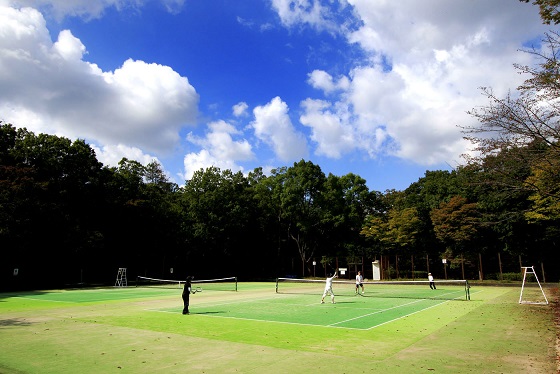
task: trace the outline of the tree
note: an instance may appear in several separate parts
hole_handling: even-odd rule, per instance
[[[479,120],[479,125],[462,127],[465,138],[473,143],[476,154],[465,155],[466,162],[484,171],[487,182],[512,190],[518,190],[538,194],[544,197],[548,196],[553,203],[560,200],[559,177],[555,167],[560,156],[560,94],[560,68],[558,57],[560,50],[560,36],[556,33],[548,33],[543,41],[548,53],[535,50],[526,51],[539,57],[541,61],[537,68],[517,66],[519,71],[530,76],[517,90],[517,95],[508,94],[505,98],[496,97],[490,88],[482,88],[482,93],[488,97],[489,104],[467,112]],[[531,174],[552,179],[554,183],[534,183],[536,178],[528,178]],[[500,154],[507,154],[508,157],[496,157]],[[525,168],[526,172],[520,172],[520,168]]]
[[[374,211],[378,196],[370,192],[364,179],[352,173],[340,177],[329,174],[326,180],[323,196],[324,205],[322,221],[325,227],[325,238],[327,242],[331,243],[332,247],[345,250],[347,256],[361,257],[366,253],[367,249],[363,240],[363,236],[357,235],[361,230],[364,223],[365,219],[369,213]]]
[[[560,14],[559,10],[560,6],[560,0],[534,0],[532,4],[534,5],[538,5],[540,9],[539,13],[544,24],[556,24],[560,23]],[[529,3],[531,0],[519,0],[522,2]]]
[[[222,170],[216,167],[211,167],[195,172],[192,178],[186,182],[182,190],[182,198],[185,211],[185,224],[189,242],[188,249],[190,256],[191,263],[198,263],[197,269],[191,266],[191,271],[201,271],[203,266],[217,273],[222,273],[234,267],[238,268],[239,263],[250,254],[247,248],[252,248],[248,244],[253,237],[252,232],[254,228],[251,218],[251,212],[253,208],[252,197],[248,192],[248,182],[241,172],[234,173],[230,170]],[[205,271],[205,276],[210,276],[209,271]]]
[[[2,163],[0,167],[0,182],[2,186],[0,214],[2,230],[2,248],[18,248],[14,261],[25,262],[28,271],[36,266],[38,275],[43,275],[47,268],[51,274],[47,280],[56,285],[65,268],[76,269],[75,259],[88,254],[98,243],[103,222],[101,213],[103,205],[100,180],[102,165],[97,161],[94,150],[82,140],[71,141],[66,138],[44,134],[36,135],[24,129],[15,130],[6,124],[0,132],[0,152]],[[80,278],[76,274],[75,283]]]
[[[452,265],[461,264],[463,271],[462,277],[465,278],[463,263],[463,254],[469,252],[465,246],[476,238],[480,221],[480,215],[476,203],[468,203],[466,199],[460,196],[455,196],[447,202],[442,202],[438,208],[432,210],[431,214],[431,218],[437,238],[447,245],[447,250],[444,257],[451,260]],[[457,261],[457,250],[462,256]]]
[[[431,218],[434,225],[434,230],[438,239],[450,246],[456,247],[458,245],[468,242],[474,238],[478,232],[477,228],[480,220],[479,214],[476,203],[468,203],[466,199],[460,196],[455,196],[448,201],[440,204],[439,208],[433,209],[431,213]]]
[[[366,225],[361,230],[362,235],[378,240],[388,251],[395,250],[399,253],[411,252],[419,233],[420,221],[416,208],[412,207],[404,207],[394,206],[384,216],[374,215],[368,217]]]
[[[299,256],[302,262],[302,276],[305,276],[305,270],[308,263],[312,258],[320,238],[324,233],[323,226],[321,225],[322,213],[321,211],[323,207],[322,202],[325,180],[326,178],[320,167],[309,161],[302,160],[296,163],[286,171],[284,183],[281,195],[281,204],[283,212],[283,218],[287,221],[288,229],[288,237],[296,244]]]
[[[541,191],[558,191],[560,188],[560,159],[551,159],[550,162],[546,162],[545,165],[541,165],[533,170],[530,176],[526,178],[526,183],[534,187],[538,191],[530,195],[529,199],[533,204],[532,209],[526,212],[526,217],[529,222],[552,221],[556,221],[560,220],[560,199],[555,198],[555,194],[547,193],[541,193]]]

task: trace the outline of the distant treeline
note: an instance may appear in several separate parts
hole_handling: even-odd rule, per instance
[[[118,268],[127,268],[129,283],[138,275],[170,279],[184,279],[187,274],[203,279],[237,275],[240,280],[271,280],[278,276],[322,276],[336,267],[348,267],[350,274],[357,269],[371,272],[371,261],[382,259],[386,277],[420,277],[428,265],[436,277],[479,279],[487,273],[519,272],[521,265],[545,270],[547,281],[558,280],[559,215],[544,211],[535,192],[529,189],[507,189],[495,182],[496,174],[488,180],[483,167],[466,166],[453,171],[430,171],[404,191],[370,191],[364,179],[354,173],[341,176],[325,175],[319,166],[304,160],[276,169],[266,176],[260,167],[245,175],[212,167],[198,171],[182,187],[170,182],[157,161],[146,165],[123,158],[117,167],[106,167],[97,160],[94,150],[84,141],[31,132],[0,122],[0,278],[2,290],[114,284]],[[526,180],[532,175],[530,169],[516,162],[516,172]]]

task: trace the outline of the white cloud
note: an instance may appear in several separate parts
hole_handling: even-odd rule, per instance
[[[17,9],[0,6],[0,107],[0,112],[3,120],[37,133],[54,134],[72,139],[79,138],[110,147],[120,144],[133,144],[144,151],[166,154],[175,149],[180,141],[178,133],[184,126],[196,123],[198,95],[187,79],[167,66],[128,59],[118,70],[103,72],[98,66],[83,59],[86,54],[86,46],[68,30],[61,31],[56,42],[52,42],[43,17],[38,11],[30,8]]]
[[[118,10],[133,9],[139,9],[146,3],[153,0],[0,0],[0,5],[10,6],[15,8],[30,7],[38,9],[50,15],[56,19],[61,20],[65,17],[71,17],[75,16],[90,20],[102,17],[106,8],[113,7]],[[156,0],[161,3],[163,8],[173,14],[180,12],[184,6],[185,0]]]
[[[313,70],[308,76],[308,83],[313,87],[321,90],[326,94],[339,90],[345,90],[349,88],[349,81],[347,77],[343,76],[336,82],[331,75],[324,71],[320,70]]]
[[[319,27],[324,22],[325,14],[328,10],[328,8],[321,6],[320,1],[308,0],[272,0],[272,5],[278,14],[283,24],[289,27],[298,24],[308,24],[312,26]]]
[[[235,117],[239,117],[247,115],[248,104],[244,102],[239,102],[239,103],[233,106],[232,109],[233,113]]]
[[[247,161],[255,158],[251,146],[247,140],[234,140],[233,135],[243,135],[234,126],[224,121],[217,121],[208,124],[208,131],[204,137],[198,137],[191,133],[188,134],[187,139],[190,143],[194,144],[202,148],[198,153],[189,153],[184,158],[184,167],[185,171],[184,178],[187,180],[191,179],[194,173],[199,170],[214,166],[223,170],[228,169],[235,171],[244,171],[243,167],[237,164],[237,161]]]
[[[300,119],[302,124],[312,129],[312,139],[316,144],[316,154],[336,158],[355,149],[364,152],[373,158],[380,154],[389,154],[424,165],[432,165],[458,159],[469,147],[457,125],[474,124],[475,119],[466,114],[467,110],[487,103],[478,88],[482,86],[491,86],[499,96],[518,86],[524,78],[514,70],[513,63],[531,64],[531,56],[518,51],[528,39],[541,35],[544,30],[538,17],[538,10],[521,3],[516,4],[506,1],[445,2],[436,0],[387,2],[363,0],[348,0],[355,10],[362,23],[360,28],[347,32],[348,41],[361,47],[369,58],[369,64],[352,67],[345,77],[334,79],[327,71],[313,70],[308,76],[308,85],[321,90],[330,103],[313,99],[302,100],[303,114]],[[286,7],[292,2],[278,2],[276,9],[287,27],[319,18],[311,2],[296,2],[309,5],[308,9],[295,5],[288,11]]]
[[[84,53],[85,53],[86,49],[79,39],[75,38],[69,30],[64,30],[60,32],[58,41],[53,45],[53,51],[57,52],[63,59],[70,62],[75,61],[81,60]]]
[[[343,38],[367,56],[359,61],[332,61],[332,71],[324,65],[308,67],[307,83],[316,90],[313,97],[300,99],[300,112],[289,113],[288,104],[278,97],[253,110],[254,119],[245,129],[254,129],[254,137],[245,137],[233,125],[223,121],[212,122],[203,136],[188,135],[188,140],[200,150],[187,154],[183,159],[186,175],[209,165],[241,171],[238,163],[255,158],[249,140],[267,144],[278,158],[259,162],[275,163],[298,160],[308,155],[306,134],[310,139],[315,154],[336,159],[348,154],[359,154],[372,158],[388,154],[428,166],[455,160],[467,147],[457,126],[474,123],[465,111],[486,102],[477,87],[490,86],[499,96],[514,88],[525,78],[515,72],[512,63],[532,64],[531,56],[518,51],[527,40],[538,37],[548,28],[540,23],[537,7],[509,0],[451,2],[439,0],[412,1],[330,0],[271,0],[271,4],[284,27],[300,29],[305,26],[317,31],[316,44],[310,41],[309,47],[320,53],[318,46],[334,38],[342,56],[347,46],[337,43]],[[44,16],[36,8],[57,19],[78,16],[87,19],[102,17],[106,9],[139,10],[149,1],[158,1],[172,13],[184,6],[185,0],[0,0],[0,119],[33,131],[84,139],[96,145],[100,157],[110,165],[124,157],[140,161],[166,157],[181,147],[180,132],[197,121],[199,96],[191,83],[169,66],[132,59],[125,60],[115,71],[104,71],[93,61],[88,61],[87,46],[71,30],[64,30],[57,36],[50,36]],[[230,109],[239,127],[250,112],[243,96]],[[215,102],[217,114],[220,100],[211,96],[206,102]],[[290,115],[299,117],[300,124],[291,120]],[[293,34],[296,46],[300,35]]]
[[[91,144],[92,149],[95,151],[97,160],[107,166],[114,167],[118,167],[118,163],[124,158],[137,161],[142,164],[145,165],[151,162],[155,161],[161,164],[157,157],[146,154],[141,150],[135,147],[126,146],[122,144],[116,145],[107,145],[100,147]]]
[[[305,137],[302,133],[296,131],[288,115],[288,105],[278,97],[274,97],[267,105],[256,107],[253,111],[255,119],[251,124],[257,137],[264,142],[272,147],[277,157],[282,161],[291,161],[306,157],[307,153],[307,147]]]
[[[332,158],[340,158],[343,154],[348,152],[355,148],[355,143],[354,130],[348,118],[345,117],[344,110],[332,110],[330,103],[320,100],[315,100],[307,99],[302,104],[305,113],[299,118],[302,124],[312,129],[311,138],[317,145],[315,152],[318,155],[323,155]]]

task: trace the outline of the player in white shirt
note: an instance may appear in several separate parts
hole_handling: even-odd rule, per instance
[[[326,278],[325,290],[322,296],[321,302],[323,305],[325,297],[329,293],[331,297],[331,301],[334,305],[335,301],[335,296],[332,289],[332,284],[334,279],[337,278],[337,272],[335,272],[333,276],[329,277]]]
[[[434,278],[431,273],[428,273],[428,277],[430,288],[435,290],[436,288],[435,281],[434,283]]]
[[[357,295],[359,292],[359,288],[361,288],[361,293],[363,296],[364,292],[363,277],[360,270],[357,274],[356,277],[356,285],[355,294]]]

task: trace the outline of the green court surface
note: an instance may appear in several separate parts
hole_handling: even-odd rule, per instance
[[[465,300],[464,289],[450,285],[438,287],[437,292],[421,287],[411,291],[405,286],[396,290],[368,287],[363,297],[342,285],[335,285],[336,303],[332,304],[328,295],[321,305],[322,289],[293,285],[276,292],[274,282],[257,283],[239,283],[238,291],[215,291],[208,288],[191,296],[190,315],[182,315],[181,289],[145,288],[139,287],[59,290],[0,294],[0,373],[99,373],[104,372],[148,373],[273,372],[312,373],[316,372],[335,373],[363,372],[406,373],[438,372],[445,373],[551,373],[556,371],[556,332],[552,305],[519,305],[519,287],[471,287],[469,301]],[[546,291],[550,300],[557,300],[557,287],[547,287]]]
[[[378,326],[437,306],[448,301],[425,299],[418,299],[414,300],[398,298],[390,299],[380,299],[373,297],[337,297],[334,305],[327,296],[325,304],[320,304],[318,296],[302,295],[274,295],[273,297],[256,300],[248,300],[241,303],[237,302],[215,302],[191,307],[191,315],[206,315],[215,317],[230,318],[320,326],[359,329],[370,329]],[[167,309],[156,309],[152,311],[164,311],[174,313],[181,313],[181,308],[169,308]]]

